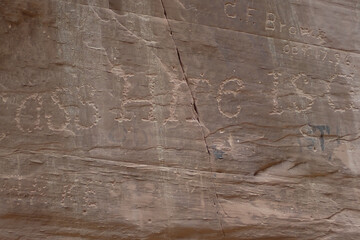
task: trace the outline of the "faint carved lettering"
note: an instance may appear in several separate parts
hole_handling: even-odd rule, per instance
[[[295,27],[291,26],[289,29],[289,33],[292,35],[295,35],[297,32]]]
[[[344,112],[349,110],[352,111],[360,111],[360,106],[355,104],[354,99],[356,99],[356,91],[353,90],[354,75],[338,74],[333,75],[328,81],[329,83],[327,87],[327,94],[328,102],[331,108],[338,112]]]
[[[71,121],[79,129],[86,129],[91,128],[96,125],[100,118],[97,107],[92,100],[93,89],[82,89],[87,86],[81,86],[72,91],[65,89],[57,89],[50,94],[39,93],[33,94],[23,100],[17,110],[15,120],[18,129],[24,132],[32,132],[38,130],[65,131],[70,131],[68,127]],[[70,101],[66,104],[63,103],[63,100]],[[73,117],[69,114],[73,112]]]
[[[288,44],[283,47],[283,52],[287,54],[291,53],[290,52],[290,47]]]
[[[224,7],[224,11],[227,16],[227,17],[232,18],[236,18],[237,16],[235,8],[236,7],[236,3],[232,2],[228,2],[226,3],[225,3]]]
[[[302,112],[307,111],[311,109],[314,102],[314,97],[304,91],[309,83],[306,75],[301,73],[294,75],[290,75],[275,71],[268,74],[273,77],[273,87],[271,91],[273,96],[273,108],[269,114],[281,114],[285,111],[289,111]]]
[[[221,114],[228,118],[232,118],[236,117],[240,113],[241,107],[238,103],[237,105],[227,103],[227,100],[232,99],[236,99],[240,92],[244,87],[243,81],[237,78],[232,78],[224,81],[223,82],[220,86],[218,93],[217,100],[218,104],[218,108]]]
[[[26,132],[32,132],[37,129],[41,130],[40,121],[40,112],[42,108],[43,100],[42,102],[42,97],[37,94],[33,94],[28,97],[23,101],[22,102],[17,110],[15,119],[17,126],[21,131]]]
[[[286,41],[288,42],[284,44],[282,48],[283,53],[289,55],[294,55],[292,56],[299,55],[300,52],[302,54],[300,55],[306,59],[313,60],[319,60],[325,63],[326,64],[331,64],[335,66],[336,67],[340,64],[345,64],[350,67],[351,63],[352,63],[351,56],[340,51],[329,49],[329,48],[313,46],[306,44],[290,42]]]
[[[246,18],[246,22],[248,22],[251,20],[249,19],[253,17],[252,12],[256,11],[256,9],[252,8],[248,5],[247,10]]]
[[[293,48],[292,46],[292,53],[293,55],[297,55],[299,51],[297,47],[298,46],[294,46]]]
[[[275,14],[271,13],[272,12],[267,12],[266,15],[265,30],[274,31],[276,27],[275,26],[276,17]]]
[[[287,24],[282,24],[280,21],[280,29],[279,27],[280,31],[281,33],[283,29],[286,25]]]

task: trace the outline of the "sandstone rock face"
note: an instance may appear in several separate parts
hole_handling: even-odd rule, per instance
[[[0,0],[0,239],[132,239],[216,239],[257,240],[320,239],[324,240],[359,239],[360,233],[360,158],[360,2],[355,0],[67,0]]]

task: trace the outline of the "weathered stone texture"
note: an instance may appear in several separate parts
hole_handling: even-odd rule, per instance
[[[73,0],[0,0],[0,239],[147,239],[158,240],[162,239],[311,240],[359,239],[360,233],[360,93],[360,1],[354,0]]]

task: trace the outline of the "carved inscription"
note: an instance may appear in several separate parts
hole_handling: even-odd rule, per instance
[[[144,121],[154,121],[154,117],[153,112],[154,110],[153,93],[154,77],[137,77],[134,75],[126,75],[122,75],[123,82],[123,87],[121,99],[121,103],[119,108],[118,115],[119,116],[114,119],[119,122],[126,122],[131,121],[137,119]],[[137,88],[134,87],[141,86]]]
[[[37,94],[33,94],[23,100],[20,105],[17,111],[15,119],[17,126],[21,131],[26,132],[32,132],[35,130],[41,130],[42,128],[40,125],[40,112],[42,108],[42,104],[43,102],[42,97]]]
[[[359,111],[360,107],[353,101],[357,99],[356,92],[353,88],[354,82],[354,75],[336,74],[332,77],[328,80],[327,91],[327,97],[330,107],[336,111],[343,112],[347,110],[355,111]]]
[[[321,44],[325,43],[326,36],[324,31],[323,31],[319,29],[312,29],[311,27],[299,26],[293,26],[285,23],[285,21],[283,20],[278,16],[274,13],[270,12],[266,12],[266,17],[264,26],[266,31],[269,32],[280,33],[284,33],[288,36],[298,37],[305,38],[310,38],[314,39],[319,40],[319,44]]]
[[[249,2],[246,10],[246,21],[248,24],[251,20],[254,25],[256,23],[252,20],[253,18],[253,13],[258,10],[254,9],[256,8],[251,7],[251,5]]]
[[[227,17],[231,18],[235,18],[234,19],[237,17],[236,10],[236,3],[234,2],[226,2],[224,5],[224,11]]]
[[[253,5],[254,5],[252,1],[251,2],[247,2],[247,4],[245,8],[245,12],[243,11],[239,1],[234,0],[232,1],[226,1],[224,4],[224,12],[228,18],[234,19],[238,19],[240,21],[247,23],[256,24],[254,15],[257,10],[255,9]]]
[[[44,101],[43,107],[44,105],[44,115],[49,129],[55,131],[64,131],[70,122],[70,117],[68,112],[60,102],[60,100],[57,94],[57,91],[56,91],[52,93],[50,97],[44,97],[45,103]]]
[[[312,81],[305,73],[291,74],[279,71],[274,71],[267,74],[273,78],[273,86],[271,91],[273,98],[273,107],[270,114],[281,114],[285,111],[306,112],[311,110],[316,99],[321,98],[327,99],[329,105],[333,110],[342,112],[347,110],[354,111],[360,111],[359,103],[355,101],[357,96],[353,96],[355,92],[352,86],[354,85],[354,76],[352,75],[336,74],[327,79],[317,79]]]
[[[311,60],[315,60],[320,61],[326,64],[330,64],[336,66],[340,64],[344,64],[349,67],[352,63],[352,59],[350,55],[342,52],[326,48],[305,44],[290,42],[286,41],[282,48],[282,52],[287,55],[295,57],[299,57]]]
[[[91,99],[94,91],[88,88],[90,86],[81,86],[71,91],[68,89],[57,89],[50,94],[36,93],[30,95],[23,100],[21,102],[16,112],[15,122],[19,130],[30,133],[36,131],[40,131],[46,129],[53,131],[67,131],[70,124],[73,121],[77,129],[88,129],[94,127],[98,122],[100,117],[96,106]]]
[[[272,90],[273,100],[273,108],[270,114],[281,114],[285,111],[305,112],[311,109],[314,102],[315,97],[303,90],[309,87],[309,80],[305,74],[301,73],[294,75],[287,75],[280,72],[275,71],[268,74],[273,77],[273,86]]]
[[[236,20],[243,23],[247,24],[247,26],[254,30],[259,28],[256,25],[259,19],[262,19],[259,25],[263,26],[263,31],[269,34],[273,33],[279,35],[285,35],[287,37],[301,38],[310,40],[315,40],[319,44],[324,44],[326,41],[326,36],[325,32],[320,29],[309,26],[295,25],[289,23],[288,19],[282,19],[275,11],[269,10],[264,10],[266,5],[265,1],[241,0],[228,0],[224,2],[224,13],[229,19]]]
[[[276,29],[275,25],[276,17],[273,13],[267,12],[266,14],[265,29],[266,30],[274,31]]]
[[[97,125],[97,124],[100,119],[98,108],[94,102],[93,99],[94,99],[96,90],[91,86],[89,85],[82,85],[82,86],[76,88],[75,94],[77,94],[77,100],[75,100],[77,107],[75,110],[76,113],[75,118],[75,123],[78,129],[89,129]],[[68,93],[72,94],[71,92]]]
[[[237,78],[230,78],[232,79],[227,79],[223,81],[219,88],[217,98],[218,105],[218,109],[222,115],[228,118],[232,118],[237,117],[241,110],[241,108],[240,104],[229,104],[230,102],[232,103],[237,102],[237,98],[240,93],[241,95],[241,91],[244,87],[244,85],[243,81]]]
[[[62,185],[60,207],[67,208],[76,206],[80,211],[81,209],[82,214],[87,214],[87,211],[98,208],[97,201],[96,190],[89,187],[88,185],[84,184],[84,181],[90,182],[93,185],[92,180],[73,177],[65,176],[63,182],[66,184]],[[77,194],[81,194],[82,198],[76,198],[75,195]]]
[[[154,59],[158,61],[160,68],[155,70],[155,73],[149,74],[137,73],[139,74],[126,73],[121,66],[117,66],[111,71],[118,77],[117,82],[119,89],[111,95],[117,98],[115,105],[109,110],[115,115],[114,120],[120,123],[133,121],[152,122],[160,122],[164,123],[182,121],[190,121],[194,118],[191,106],[189,104],[189,99],[191,99],[191,95],[189,88],[184,79],[180,79],[174,72],[175,68],[169,69],[154,55]],[[163,78],[162,74],[167,74],[166,78]]]

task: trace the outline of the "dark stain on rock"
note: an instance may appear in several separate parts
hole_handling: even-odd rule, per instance
[[[223,154],[226,153],[221,150],[217,149],[216,150],[216,146],[213,146],[212,149],[213,149],[213,153],[216,159],[223,159]]]
[[[322,151],[324,151],[325,148],[324,143],[324,135],[325,133],[330,134],[330,127],[326,125],[311,125],[309,124],[310,128],[311,127],[313,132],[320,131],[320,143]]]

